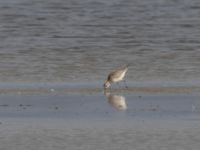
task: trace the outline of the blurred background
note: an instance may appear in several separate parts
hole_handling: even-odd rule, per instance
[[[110,71],[114,68],[127,63],[131,64],[127,77],[130,82],[157,82],[160,84],[172,82],[199,84],[200,66],[200,0],[104,0],[5,0],[0,0],[0,82],[85,82],[94,82],[98,81],[103,82]]]

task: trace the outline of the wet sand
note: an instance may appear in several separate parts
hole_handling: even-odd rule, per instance
[[[194,87],[189,88],[177,87],[153,88],[150,90],[145,90],[151,88],[130,88],[127,90],[115,90],[110,93],[103,93],[102,89],[98,88],[89,88],[55,87],[34,87],[26,87],[15,88],[0,88],[0,99],[0,149],[6,150],[10,150],[14,149],[19,150],[24,149],[29,150],[36,149],[41,150],[46,149],[50,150],[77,149],[83,150],[104,149],[133,149],[141,150],[152,149],[156,150],[165,149],[178,149],[183,150],[194,149],[198,149],[200,145],[200,96]]]

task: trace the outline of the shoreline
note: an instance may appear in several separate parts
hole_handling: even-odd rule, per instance
[[[101,87],[94,86],[92,87],[80,87],[78,86],[74,87],[70,87],[66,85],[64,86],[51,85],[51,86],[42,87],[38,86],[32,86],[28,87],[24,86],[20,87],[21,86],[9,87],[0,87],[0,95],[3,94],[8,94],[27,95],[31,94],[35,95],[40,94],[53,94],[51,93],[58,94],[94,94],[103,93],[104,91],[105,90]],[[200,87],[194,86],[189,87],[181,86],[163,86],[151,87],[147,86],[139,87],[134,86],[136,87],[128,87],[128,89],[124,88],[125,87],[115,88],[117,87],[112,88],[111,92],[116,93],[133,93],[160,94],[182,94],[199,93],[200,91]]]

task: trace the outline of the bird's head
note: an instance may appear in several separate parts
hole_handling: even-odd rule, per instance
[[[106,81],[103,86],[104,86],[105,89],[109,88],[111,85],[109,81]]]

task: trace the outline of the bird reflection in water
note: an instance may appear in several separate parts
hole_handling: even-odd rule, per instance
[[[119,110],[126,110],[127,108],[126,100],[124,96],[112,94],[113,93],[107,92],[105,89],[104,94],[107,98],[108,99],[108,103],[110,104],[115,108]]]

